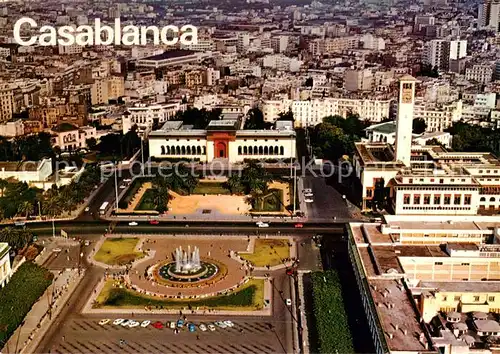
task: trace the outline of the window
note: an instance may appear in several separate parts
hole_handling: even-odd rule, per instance
[[[464,198],[464,204],[467,205],[471,205],[471,195],[465,195]]]
[[[449,205],[451,202],[451,196],[447,195],[445,195],[444,198],[444,203],[445,205]]]
[[[410,196],[409,194],[405,194],[404,197],[403,203],[406,205],[410,204]]]
[[[495,300],[495,296],[489,296],[488,298],[488,302],[494,302]]]
[[[474,296],[474,302],[479,302],[480,301],[480,297],[478,296]]]
[[[444,179],[440,179],[440,184],[443,184],[444,183]]]
[[[447,297],[448,296],[444,295],[443,294],[442,301],[447,301]]]
[[[461,203],[461,195],[455,195],[454,198],[454,205],[460,205]]]
[[[433,264],[438,265],[443,265],[443,263],[441,262],[436,262]]]
[[[421,195],[418,194],[414,195],[414,203],[415,205],[419,205],[420,203],[420,196]]]
[[[468,266],[471,264],[467,263],[461,263],[461,266]]]
[[[371,189],[367,189],[366,192],[367,197],[370,198],[371,198],[373,194],[373,190]]]
[[[434,204],[437,205],[441,204],[441,196],[439,195],[435,195],[434,198]]]
[[[459,296],[455,296],[454,299],[454,301],[460,301],[461,299],[461,297]]]
[[[431,196],[429,195],[424,195],[424,205],[428,205],[430,204]]]

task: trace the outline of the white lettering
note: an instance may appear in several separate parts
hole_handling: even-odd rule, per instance
[[[159,30],[157,26],[147,26],[149,27],[142,26],[141,29],[141,45],[147,45],[147,39],[148,31],[152,31],[153,33],[153,44],[155,45],[159,45],[160,43],[160,35]]]
[[[62,39],[58,39],[58,44],[62,46],[69,46],[74,44],[75,42],[75,37],[72,33],[74,32],[74,28],[71,26],[63,26],[58,29],[58,33],[59,37],[62,37]]]
[[[56,30],[54,27],[45,25],[40,28],[39,44],[42,46],[55,46],[57,43],[57,35]]]
[[[179,30],[177,26],[176,26],[169,25],[162,28],[160,35],[162,43],[166,45],[175,45],[178,41],[179,40],[178,35]],[[167,33],[170,31],[174,33],[171,34]]]
[[[94,44],[94,32],[92,27],[88,25],[80,25],[76,30],[77,33],[75,42],[76,44],[81,46],[92,45]]]
[[[21,27],[24,23],[28,24],[32,27],[30,28],[35,28],[37,27],[37,23],[33,19],[25,17],[24,17],[15,22],[13,33],[16,43],[22,46],[29,46],[35,44],[37,40],[37,36],[35,36],[31,37],[28,41],[24,41],[21,37]]]
[[[180,42],[184,45],[196,45],[198,42],[197,28],[195,26],[189,25],[184,25],[181,29],[182,34],[181,34],[180,38]],[[189,38],[191,39],[186,39]]]
[[[128,25],[123,28],[122,40],[121,40],[123,45],[140,45],[140,37],[139,28],[135,26],[131,25]]]
[[[105,25],[101,27],[101,21],[100,19],[96,19],[95,24],[95,45],[110,45],[113,43],[114,37],[114,33],[113,28],[110,27]],[[105,38],[103,41],[103,34],[105,34]]]

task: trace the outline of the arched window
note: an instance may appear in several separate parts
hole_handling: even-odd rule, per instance
[[[170,154],[175,155],[175,147],[173,144],[170,149]]]
[[[238,148],[238,155],[242,155],[242,148],[240,145]]]
[[[270,146],[269,149],[269,155],[274,155],[274,150],[273,146]]]
[[[165,155],[165,146],[161,146],[161,155]]]
[[[203,155],[206,155],[206,146],[203,146]]]
[[[187,146],[186,153],[189,155],[191,155],[191,147],[189,146]]]
[[[248,153],[248,149],[246,145],[245,147],[244,145],[243,150],[244,155],[247,155]]]
[[[186,155],[186,148],[187,147],[183,146],[181,148],[181,153],[182,155]]]
[[[495,197],[491,197],[490,200],[490,202],[495,202]]]
[[[193,145],[191,149],[191,151],[192,155],[196,155],[196,146]]]
[[[200,155],[201,155],[201,147],[199,146],[197,146],[197,154]]]
[[[280,148],[280,155],[284,155],[284,148],[282,145]]]
[[[279,154],[279,148],[280,147],[276,146],[274,148],[274,154],[277,155]]]
[[[259,147],[255,146],[253,148],[253,154],[256,155],[258,154],[258,148]]]
[[[480,200],[480,202],[485,202],[486,200],[485,196],[484,198],[483,196]]]
[[[261,146],[259,146],[259,154],[262,155],[263,153],[263,147]]]
[[[268,147],[266,145],[264,148],[264,155],[269,155]]]
[[[180,146],[177,146],[176,149],[176,154],[179,155],[181,154],[181,150]]]

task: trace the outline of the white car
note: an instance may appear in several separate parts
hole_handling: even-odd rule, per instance
[[[313,203],[314,201],[315,200],[309,198],[304,200],[306,203]]]
[[[225,328],[227,328],[227,325],[225,323],[218,321],[214,323],[216,324],[214,325],[218,325],[217,326],[224,329]]]
[[[132,226],[136,226],[139,224],[136,222],[131,222],[127,225]]]
[[[101,319],[103,320],[99,321],[99,325],[103,326],[104,325],[108,324],[110,321],[110,319]]]
[[[88,207],[87,206],[84,210],[86,211],[84,212],[87,212],[91,209]]]
[[[265,228],[269,227],[269,224],[267,223],[261,222],[257,222],[256,225],[260,228]]]
[[[303,190],[303,193],[312,193],[312,189],[308,188],[307,188]]]
[[[128,328],[132,328],[136,327],[140,325],[140,322],[134,321],[130,321],[128,325],[130,327]]]
[[[287,306],[291,306],[292,304],[292,303],[291,299],[287,298],[286,300],[286,304]]]
[[[126,327],[128,326],[131,321],[132,320],[125,319],[121,324],[121,326]]]
[[[52,251],[56,253],[60,252],[63,250],[60,248],[54,248]]]
[[[151,322],[152,321],[146,320],[141,323],[141,327],[145,328],[149,326]]]
[[[200,330],[204,332],[205,331],[207,331],[207,327],[203,324],[200,324],[199,327]]]
[[[305,193],[304,196],[307,197],[312,197],[315,196],[311,193]]]
[[[234,327],[234,323],[233,325],[232,321],[228,320],[222,322],[224,323],[224,324],[229,327]]]
[[[208,324],[208,329],[211,331],[215,331],[216,329],[216,327],[212,324]]]
[[[175,321],[171,321],[170,323],[170,327],[171,329],[175,329],[176,327],[176,322]]]
[[[118,325],[122,324],[125,320],[120,318],[118,319],[117,319],[113,321],[113,325]]]

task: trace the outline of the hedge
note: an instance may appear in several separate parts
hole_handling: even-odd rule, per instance
[[[54,276],[51,272],[31,262],[24,262],[14,274],[7,285],[0,290],[0,348],[4,346],[7,341],[21,323],[36,301],[40,298],[51,283]]]
[[[349,327],[347,314],[345,310],[340,281],[337,273],[331,270],[323,272],[316,272],[312,274],[313,296],[314,314],[319,343],[319,347],[320,353],[354,353],[354,348],[353,341]]]

